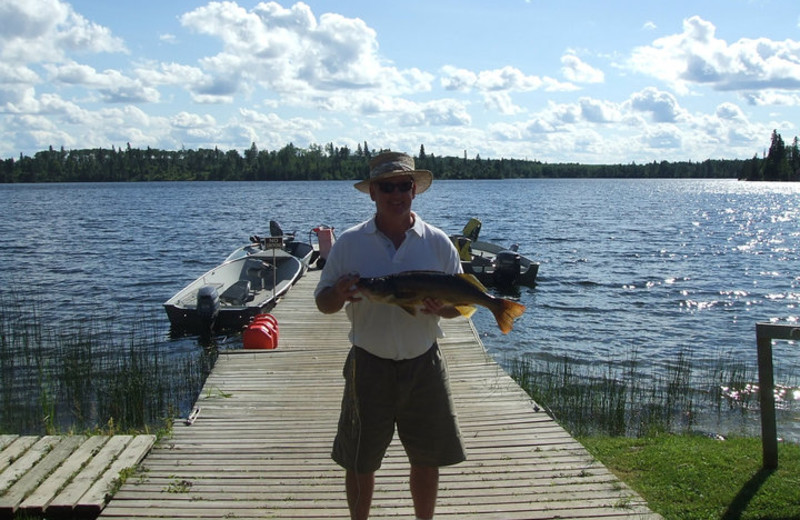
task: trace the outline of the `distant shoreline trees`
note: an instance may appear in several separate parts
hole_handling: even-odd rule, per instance
[[[93,182],[192,181],[251,181],[354,180],[367,178],[369,158],[378,153],[365,142],[354,151],[346,147],[312,145],[306,149],[296,147],[291,143],[278,150],[259,150],[255,143],[241,155],[237,150],[204,149],[171,151],[149,148],[103,148],[68,150],[51,148],[36,153],[31,157],[20,154],[19,160],[9,159],[0,161],[0,183]],[[800,181],[800,151],[796,136],[791,146],[786,146],[777,131],[773,131],[771,147],[764,158],[717,160],[674,162],[665,161],[640,164],[589,165],[574,163],[546,163],[535,160],[474,158],[468,160],[466,150],[463,157],[439,156],[426,152],[422,144],[417,155],[417,167],[434,171],[438,179],[584,178],[732,178],[755,181]]]
[[[765,158],[759,160],[757,156],[745,163],[740,179],[754,181],[800,181],[800,147],[796,136],[790,146],[786,146],[778,131],[773,130],[770,148]]]

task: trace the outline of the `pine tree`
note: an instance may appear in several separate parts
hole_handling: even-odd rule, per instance
[[[773,130],[770,147],[766,158],[764,162],[763,179],[767,181],[789,180],[789,166],[787,158],[786,149],[785,145],[780,135],[777,130]]]

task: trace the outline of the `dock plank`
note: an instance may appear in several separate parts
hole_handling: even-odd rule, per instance
[[[82,444],[56,469],[44,480],[40,486],[21,502],[19,508],[28,511],[35,515],[43,513],[46,507],[66,485],[107,441],[110,437],[102,435],[95,435],[86,439],[81,436],[75,436]]]
[[[40,483],[67,459],[72,452],[78,447],[83,440],[80,436],[58,438],[56,443],[52,445],[52,449],[34,466],[13,484],[0,498],[0,516],[15,513],[22,501],[38,487]]]
[[[154,444],[156,439],[155,435],[137,435],[125,446],[105,471],[80,498],[74,509],[77,515],[81,517],[92,517],[97,515],[103,508],[108,500],[110,491],[116,479],[118,479],[122,471],[129,468],[135,468],[144,457]]]
[[[37,439],[23,452],[0,474],[0,493],[5,494],[11,485],[17,481],[41,459],[45,456],[45,455],[60,439],[55,436],[46,436]]]
[[[347,337],[349,326],[343,313],[322,316],[315,308],[311,296],[319,274],[311,270],[281,301],[272,313],[279,319],[279,349],[268,351],[223,351],[195,404],[201,411],[192,424],[176,421],[172,436],[157,443],[141,464],[141,477],[128,479],[99,515],[103,518],[232,518],[349,518],[343,487],[343,471],[329,458],[343,389],[342,368],[350,346]],[[446,336],[440,343],[448,364],[455,404],[467,448],[468,461],[442,470],[436,518],[524,520],[554,518],[658,519],[642,499],[604,467],[536,404],[487,354],[470,319],[442,320]],[[396,436],[378,473],[371,518],[414,518],[408,488],[408,461]]]
[[[6,445],[1,455],[8,464],[0,473],[0,518],[51,518],[94,519],[105,504],[115,478],[119,478],[125,468],[135,467],[156,441],[153,435],[84,436],[80,435],[52,436],[4,436]]]
[[[133,437],[132,435],[115,435],[110,438],[90,460],[53,499],[48,506],[46,512],[55,516],[65,516],[71,514],[81,498],[104,473]]]
[[[13,436],[0,453],[0,472],[5,473],[5,470],[36,442],[40,438],[36,436]]]
[[[10,434],[0,434],[0,452],[2,452],[8,445],[19,437],[18,435]]]

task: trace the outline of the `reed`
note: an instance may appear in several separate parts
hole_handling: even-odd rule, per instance
[[[93,430],[114,431],[158,431],[182,410],[189,407],[199,393],[216,357],[216,350],[208,349],[182,354],[171,354],[151,324],[158,321],[146,315],[128,325],[130,330],[120,333],[118,324],[91,318],[73,326],[47,325],[40,318],[35,305],[22,307],[13,298],[0,301],[0,432],[35,434]]]
[[[532,399],[575,436],[605,435],[612,436],[644,437],[666,432],[679,433],[709,433],[709,415],[714,415],[716,425],[724,424],[740,433],[748,433],[757,417],[759,400],[756,368],[732,357],[722,357],[710,368],[696,369],[689,350],[676,353],[675,359],[658,367],[644,368],[633,351],[624,362],[610,360],[600,367],[567,356],[546,362],[520,356],[504,363],[510,374]],[[778,386],[776,393],[779,408],[789,417],[800,404],[800,387],[792,383]],[[798,381],[792,373],[781,376],[786,381]]]

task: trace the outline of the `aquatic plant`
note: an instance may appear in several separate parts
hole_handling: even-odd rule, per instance
[[[62,324],[45,323],[40,319],[35,306],[22,306],[12,297],[0,301],[0,432],[35,434],[98,429],[121,431],[160,429],[167,417],[174,417],[194,402],[216,358],[216,349],[199,348],[196,352],[169,353],[164,341],[152,327],[153,320],[143,314],[141,320],[128,324],[127,332],[120,333],[118,323],[105,322],[89,317],[78,325],[59,328]]]
[[[541,406],[575,436],[599,435],[642,437],[665,432],[678,433],[702,433],[717,437],[720,433],[708,430],[714,426],[732,429],[738,433],[757,434],[758,408],[759,399],[756,370],[735,357],[722,356],[712,369],[699,371],[694,369],[690,351],[677,352],[675,359],[658,368],[645,370],[637,363],[634,351],[624,363],[616,363],[610,360],[604,365],[590,364],[566,356],[550,361],[535,360],[530,357],[518,357],[504,363],[509,373],[537,404]],[[776,385],[775,395],[778,408],[790,418],[794,408],[800,405],[800,386],[795,385],[796,375],[784,373],[782,379],[790,383]],[[708,415],[715,416],[716,422],[711,425]]]

